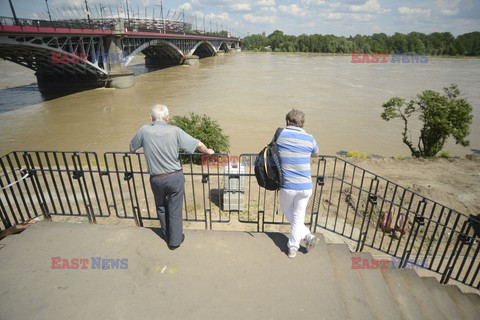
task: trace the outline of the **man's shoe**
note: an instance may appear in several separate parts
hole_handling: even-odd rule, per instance
[[[180,246],[184,241],[185,240],[185,236],[183,233],[182,237],[182,241],[181,241],[180,245],[176,246],[167,245],[169,246],[167,247],[171,250],[175,250],[180,247]]]
[[[305,238],[306,248],[307,253],[311,251],[316,245],[320,240],[320,239],[312,234],[310,234]]]
[[[288,257],[292,259],[295,258],[295,257],[297,253],[297,249],[291,248],[289,248],[288,253]]]

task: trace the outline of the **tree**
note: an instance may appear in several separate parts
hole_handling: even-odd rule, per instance
[[[174,116],[171,122],[182,129],[187,133],[203,142],[208,148],[212,148],[217,153],[228,153],[229,149],[229,137],[223,133],[223,131],[218,122],[205,115],[199,115],[191,112],[188,116]],[[193,162],[197,164],[201,164],[201,156],[194,155]],[[182,162],[185,163],[189,161],[189,157],[182,157]]]
[[[415,98],[407,102],[403,99],[395,96],[383,104],[383,111],[381,115],[382,119],[388,121],[397,118],[404,120],[404,128],[402,133],[403,141],[409,148],[413,157],[434,157],[441,151],[448,137],[452,136],[456,143],[465,147],[469,146],[469,142],[466,138],[470,132],[470,127],[473,118],[472,111],[472,107],[468,101],[459,97],[461,93],[456,84],[452,84],[449,88],[444,88],[444,96],[440,93],[430,90],[424,91]],[[418,113],[418,118],[423,125],[420,131],[418,141],[417,147],[413,144],[410,130],[408,126],[409,119],[414,113]]]
[[[374,52],[381,53],[389,52],[404,53],[410,52],[421,53],[428,53],[434,55],[448,54],[449,55],[461,55],[476,56],[480,55],[480,32],[473,32],[461,35],[456,38],[447,32],[439,33],[438,32],[427,35],[417,32],[410,32],[408,35],[397,33],[390,37],[383,33],[375,34],[371,36],[365,36],[357,34],[355,37],[349,36],[348,38],[331,35],[325,35],[317,34],[309,35],[303,34],[299,36],[285,35],[282,31],[276,30],[267,37],[260,35],[251,35],[242,39],[242,47],[247,50],[259,51],[290,52],[315,52],[338,53],[349,53],[352,51],[358,51],[366,53],[370,53]]]
[[[269,40],[272,51],[282,48],[284,41],[284,34],[282,31],[276,30],[273,33],[268,36],[268,40]]]

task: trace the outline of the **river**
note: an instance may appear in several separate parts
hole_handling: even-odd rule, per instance
[[[317,54],[248,53],[244,52],[202,59],[198,66],[180,66],[149,72],[144,68],[142,57],[138,57],[132,67],[136,74],[136,85],[128,89],[98,89],[80,92],[45,101],[38,91],[33,71],[6,61],[0,61],[0,155],[15,150],[70,150],[105,152],[127,150],[131,137],[141,125],[149,122],[149,113],[152,103],[162,103],[168,105],[171,115],[183,115],[193,112],[205,114],[218,121],[230,139],[232,155],[257,152],[270,140],[276,128],[284,125],[285,114],[292,108],[303,110],[306,115],[305,129],[315,136],[322,154],[334,154],[341,150],[353,150],[386,156],[409,155],[409,150],[401,141],[402,124],[399,120],[386,122],[380,118],[382,103],[394,96],[409,98],[426,89],[440,90],[452,83],[458,84],[465,97],[474,107],[474,119],[470,135],[471,147],[463,148],[450,141],[445,148],[452,155],[464,155],[480,148],[480,59],[431,58],[425,64],[351,64],[351,56],[332,56]]]

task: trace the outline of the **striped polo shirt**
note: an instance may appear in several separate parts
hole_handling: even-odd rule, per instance
[[[301,128],[293,126],[287,126],[281,133],[277,141],[278,148],[284,181],[283,180],[282,189],[305,190],[312,189],[312,184],[310,162],[311,153],[318,153],[318,146],[313,136],[307,133]]]

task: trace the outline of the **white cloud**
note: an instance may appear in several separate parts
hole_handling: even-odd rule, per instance
[[[346,15],[345,13],[337,12],[330,12],[326,14],[326,18],[329,20],[337,20],[342,19]]]
[[[460,0],[437,0],[436,2],[437,6],[442,14],[448,16],[456,15],[460,12],[458,6],[460,2]]]
[[[255,1],[256,4],[260,6],[275,6],[275,0],[262,0],[258,1]]]
[[[357,13],[337,12],[329,12],[322,15],[322,16],[328,20],[340,20],[346,18],[346,20],[354,20],[364,22],[370,21],[374,19],[375,15],[374,14],[366,13]]]
[[[231,19],[228,12],[224,12],[220,14],[209,13],[211,14],[206,15],[206,19],[214,20],[219,21],[231,21]]]
[[[373,20],[375,17],[375,15],[373,14],[350,14],[350,17],[355,20],[365,22]]]
[[[262,7],[261,6],[260,11],[270,13],[275,14],[277,13],[277,9],[274,7]]]
[[[64,5],[73,5],[82,6],[82,4],[84,8],[85,4],[85,1],[79,0],[56,0],[49,2],[50,7],[51,6]]]
[[[417,15],[430,16],[431,12],[431,10],[429,9],[413,8],[405,7],[400,7],[399,9],[398,7],[398,12],[402,15],[410,15],[408,16]]]
[[[391,10],[389,9],[383,9],[380,4],[378,0],[367,0],[367,2],[362,5],[350,5],[349,7],[351,11],[357,12],[378,13],[388,12]]]
[[[231,6],[231,9],[235,11],[251,11],[251,4],[247,3],[236,3]]]
[[[297,4],[292,4],[292,5],[285,6],[287,5],[280,5],[278,8],[279,12],[295,16],[301,17],[305,17],[307,13],[304,9],[300,8]]]
[[[301,0],[301,3],[306,6],[311,6],[309,5],[316,6],[323,6],[327,4],[328,3],[324,0]]]
[[[244,20],[251,23],[273,23],[276,21],[277,17],[273,15],[274,16],[258,16],[248,13],[250,14],[247,14],[243,15]]]
[[[195,16],[199,18],[202,18],[206,15],[201,11],[196,11],[192,14]]]
[[[179,11],[183,10],[187,11],[192,9],[192,5],[189,3],[185,3],[181,4],[178,8],[178,10],[181,10]]]

